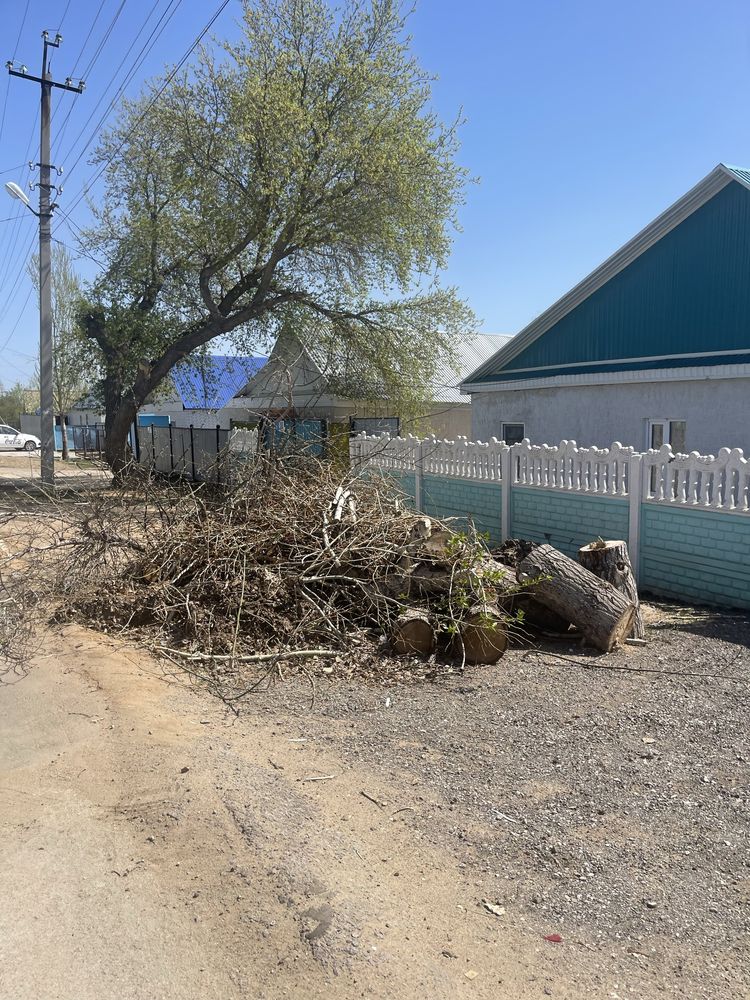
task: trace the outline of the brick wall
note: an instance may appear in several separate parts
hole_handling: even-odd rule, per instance
[[[530,488],[514,487],[512,491],[511,510],[511,536],[551,544],[573,558],[577,558],[577,552],[580,547],[600,537],[607,539],[628,539],[628,501],[624,498],[613,498]]]
[[[460,517],[459,526],[465,526],[467,517],[471,517],[477,530],[488,533],[491,544],[498,545],[501,540],[501,486],[496,483],[425,474],[423,478],[423,510],[425,514],[438,518]]]
[[[736,607],[750,608],[750,516],[645,503],[641,515],[641,563],[640,586],[642,590],[683,600]]]

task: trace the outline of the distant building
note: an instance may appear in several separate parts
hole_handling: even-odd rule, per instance
[[[248,381],[230,404],[238,420],[254,421],[262,414],[276,418],[294,416],[340,422],[353,419],[355,428],[376,432],[380,430],[398,431],[401,417],[397,405],[387,398],[380,388],[363,384],[365,376],[358,376],[359,360],[344,349],[310,348],[303,345],[294,333],[287,331],[279,336],[264,367]],[[431,399],[419,421],[418,430],[450,438],[469,435],[471,430],[470,402],[457,388],[461,379],[510,340],[508,336],[476,334],[467,337],[458,345],[458,369],[444,365],[433,380]],[[411,426],[405,425],[399,429],[407,433]]]

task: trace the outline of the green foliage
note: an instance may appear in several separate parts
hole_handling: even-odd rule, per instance
[[[88,393],[92,378],[92,366],[89,346],[78,323],[82,299],[81,283],[76,273],[68,250],[60,244],[55,244],[52,251],[52,282],[51,289],[52,311],[53,373],[53,406],[56,414],[65,414],[83,397]],[[29,264],[29,273],[37,290],[39,286],[38,256],[34,255]]]
[[[92,286],[84,316],[87,332],[99,347],[98,361],[120,398],[141,402],[182,358],[219,336],[230,336],[239,351],[267,346],[286,322],[304,344],[326,344],[347,351],[378,390],[404,400],[425,400],[436,368],[452,358],[456,335],[473,328],[473,316],[452,289],[441,288],[435,275],[447,262],[467,174],[457,163],[457,123],[445,127],[430,108],[430,79],[411,55],[400,5],[396,0],[349,0],[335,13],[324,0],[259,0],[244,3],[243,38],[219,53],[203,51],[198,64],[153,102],[155,84],[138,100],[124,103],[118,124],[101,140],[95,162],[106,163],[106,191],[88,247],[108,261],[104,272]]]
[[[33,392],[18,381],[11,387],[7,389],[0,383],[0,423],[7,423],[18,429],[20,425],[20,415],[28,411],[30,407],[38,405],[38,396],[36,402],[31,399]]]

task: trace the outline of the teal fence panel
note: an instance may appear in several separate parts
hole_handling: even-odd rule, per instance
[[[677,507],[644,503],[641,512],[640,588],[657,595],[701,603],[750,609],[750,516],[706,510],[697,510],[681,505]]]
[[[578,549],[599,537],[606,539],[628,539],[629,504],[627,498],[617,498],[534,488],[514,487],[512,491],[510,536],[553,545],[572,558],[576,558]]]
[[[441,519],[449,518],[457,518],[457,526],[465,528],[470,518],[477,530],[487,534],[492,544],[499,544],[501,540],[501,484],[494,482],[487,482],[425,474],[423,478],[423,488],[422,509],[426,515]]]

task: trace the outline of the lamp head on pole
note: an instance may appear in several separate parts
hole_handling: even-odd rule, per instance
[[[19,185],[11,181],[5,183],[5,188],[10,196],[21,201],[25,206],[30,207],[30,202],[28,197]]]

